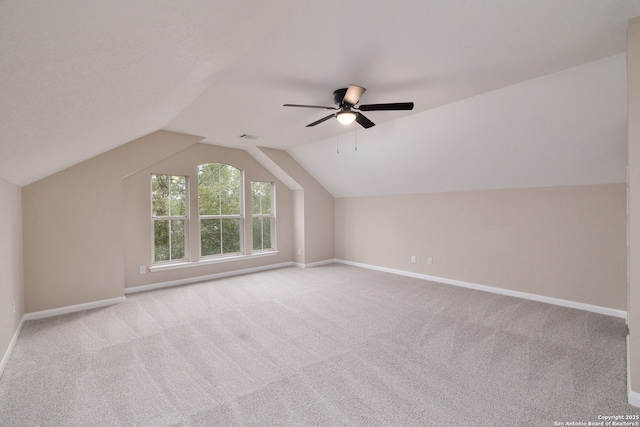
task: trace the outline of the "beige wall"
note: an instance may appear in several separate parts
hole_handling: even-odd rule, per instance
[[[626,310],[626,250],[625,246],[626,198],[624,184],[484,191],[336,199],[336,258],[345,260],[563,299],[617,309]],[[417,264],[410,263],[410,255],[417,255]],[[427,257],[433,258],[433,265],[428,265]]]
[[[334,231],[335,227],[334,216],[335,202],[334,197],[285,151],[260,147],[262,152],[297,183],[302,187],[303,191],[297,190],[294,195],[295,207],[295,233],[294,240],[296,244],[296,262],[308,264],[335,259],[335,248]],[[299,256],[297,253],[298,247],[303,252]]]
[[[25,312],[33,312],[124,296],[125,287],[156,283],[292,261],[293,221],[293,205],[291,192],[244,151],[198,144],[200,137],[164,131],[157,131],[22,188],[24,245],[24,289]],[[138,267],[151,264],[150,224],[148,220],[149,186],[148,177],[149,171],[192,175],[197,164],[209,161],[220,161],[233,164],[245,171],[245,181],[262,180],[276,182],[277,228],[278,255],[140,275]],[[246,223],[245,244],[250,246],[250,224]],[[191,239],[191,250],[197,250],[198,241]],[[144,217],[144,224],[136,222]]]
[[[631,390],[640,394],[640,17],[629,20],[628,29],[627,52],[628,128],[628,182],[629,216],[629,298],[628,304],[629,316],[629,349]]]
[[[0,361],[5,354],[24,313],[23,268],[22,210],[21,191],[19,187],[0,179]],[[16,313],[12,309],[15,302]]]
[[[159,131],[131,142],[24,187],[22,191],[23,208],[25,312],[32,312],[124,296],[123,177],[137,171],[195,143],[202,138],[169,132]]]
[[[127,288],[199,277],[236,270],[258,267],[292,261],[293,208],[291,191],[259,164],[245,151],[203,144],[196,144],[139,171],[124,179],[124,223],[125,245],[125,284]],[[276,241],[278,254],[273,256],[257,257],[177,269],[151,272],[140,274],[140,266],[150,266],[152,261],[152,242],[150,212],[150,178],[152,173],[183,175],[187,176],[189,181],[190,207],[192,212],[197,212],[197,168],[199,164],[216,162],[231,164],[244,172],[245,206],[250,208],[250,181],[266,181],[275,183],[276,203]],[[192,258],[195,262],[199,253],[198,229],[199,225],[196,220],[189,223],[190,234],[189,249]],[[252,247],[251,229],[251,221],[245,221],[244,234],[245,249]]]

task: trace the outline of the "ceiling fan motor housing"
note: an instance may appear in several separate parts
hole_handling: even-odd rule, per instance
[[[347,91],[347,88],[340,88],[342,89],[338,89],[333,92],[334,102],[337,105],[342,107],[344,103],[348,105],[348,103],[344,102],[344,98]]]

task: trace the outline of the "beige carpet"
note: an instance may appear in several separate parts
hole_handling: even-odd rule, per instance
[[[598,415],[640,414],[640,410],[626,404],[626,327],[622,319],[341,265],[330,265],[308,269],[290,268],[131,295],[120,305],[26,323],[0,382],[0,426],[178,425],[407,426],[553,426],[555,422],[598,421]]]

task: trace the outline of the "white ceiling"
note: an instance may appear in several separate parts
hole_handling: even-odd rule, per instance
[[[352,125],[350,130],[322,141],[292,148],[289,153],[313,175],[320,178],[323,185],[336,197],[368,196],[433,192],[614,183],[626,182],[626,83],[625,54],[615,56],[518,84],[392,121],[382,123],[368,130]]]
[[[286,149],[336,197],[394,193],[546,185],[566,185],[623,181],[626,160],[625,59],[626,20],[640,13],[640,0],[491,0],[404,0],[396,2],[369,0],[306,2],[287,0],[247,0],[230,2],[219,0],[108,2],[2,0],[0,12],[0,177],[21,186],[160,128],[204,136],[206,142],[252,151],[255,145]],[[333,120],[308,129],[304,126],[329,113],[323,110],[284,108],[283,103],[332,105],[332,91],[354,83],[367,88],[361,103],[415,101],[413,112],[370,112],[365,114],[378,125],[368,130],[338,129]],[[244,132],[260,136],[256,142],[238,138]],[[341,153],[336,155],[336,133],[340,134]],[[351,142],[357,137],[359,146],[356,153]]]

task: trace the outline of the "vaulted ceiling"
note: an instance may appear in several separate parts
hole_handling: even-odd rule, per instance
[[[64,0],[58,2],[5,0],[0,3],[0,177],[21,186],[161,128],[202,136],[203,142],[254,151],[257,145],[287,150],[336,197],[414,192],[624,182],[626,158],[625,49],[627,19],[640,14],[640,0],[540,0],[536,1],[406,0],[395,2],[368,0],[305,2],[289,0],[219,0],[108,2]],[[304,126],[329,113],[322,110],[285,108],[284,103],[332,105],[332,92],[353,83],[367,88],[361,103],[415,102],[414,111],[365,113],[377,126],[366,130],[355,125],[339,128],[333,119],[310,129]],[[257,135],[257,140],[240,139],[241,134]]]

